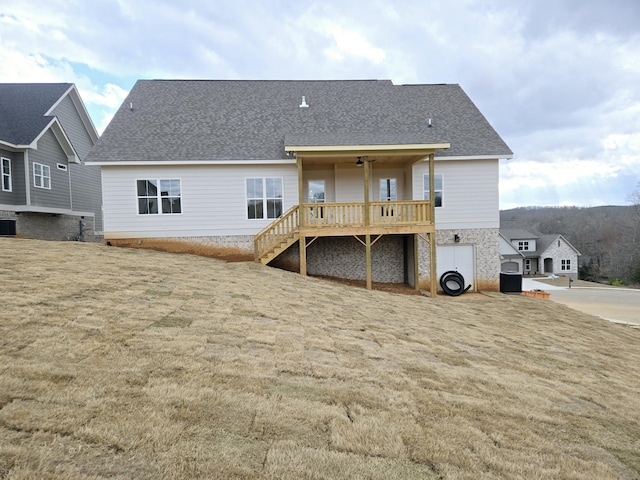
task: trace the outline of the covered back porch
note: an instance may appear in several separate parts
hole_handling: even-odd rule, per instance
[[[286,145],[285,150],[289,156],[296,158],[298,174],[298,202],[255,237],[255,258],[266,265],[297,242],[298,246],[300,275],[307,275],[307,249],[320,237],[354,237],[364,247],[367,289],[373,288],[371,247],[385,235],[404,235],[412,239],[412,286],[419,289],[418,243],[421,239],[429,243],[430,261],[430,292],[435,296],[437,289],[435,250],[435,220],[434,155],[436,150],[448,148],[449,143],[427,144],[332,146]],[[428,190],[429,198],[423,200],[424,191],[414,192],[413,164],[426,160],[429,165],[428,186],[423,187]]]

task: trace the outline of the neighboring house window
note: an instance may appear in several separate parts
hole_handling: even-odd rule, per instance
[[[11,160],[7,158],[2,158],[1,160],[2,166],[1,164],[2,176],[2,191],[12,191],[12,187],[11,164]]]
[[[442,207],[443,203],[443,174],[435,174],[434,179],[435,206],[436,207]],[[423,187],[424,193],[424,200],[430,200],[429,181],[429,174],[424,174],[424,183]]]
[[[564,271],[566,270],[567,271],[571,269],[571,267],[570,260],[568,259],[566,260],[561,260],[561,270]]]
[[[50,170],[49,166],[37,163],[33,163],[34,186],[39,188],[50,189],[51,187]]]
[[[521,251],[528,251],[529,249],[529,242],[527,241],[519,241],[518,244],[518,250]]]
[[[248,219],[273,219],[277,218],[282,214],[283,202],[283,183],[282,178],[246,178],[246,185],[247,209]]]
[[[178,179],[163,179],[157,180],[137,180],[138,214],[177,214],[181,213],[181,181]]]
[[[531,269],[531,260],[529,259],[525,259],[525,265],[524,263],[525,269],[525,271],[530,271]]]
[[[380,180],[380,201],[396,201],[397,199],[396,178],[385,178]]]

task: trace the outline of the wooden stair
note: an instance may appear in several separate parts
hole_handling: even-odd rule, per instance
[[[255,236],[254,241],[254,252],[255,260],[260,262],[266,265],[282,253],[292,245],[299,239],[299,209],[297,205],[291,208],[281,216]]]

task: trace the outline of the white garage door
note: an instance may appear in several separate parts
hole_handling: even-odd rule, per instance
[[[476,291],[475,280],[475,254],[473,245],[438,245],[436,248],[437,259],[436,257],[437,266],[438,287],[440,290],[439,280],[443,273],[451,270],[459,272],[464,277],[465,283],[465,287],[470,284],[472,285],[471,290]]]

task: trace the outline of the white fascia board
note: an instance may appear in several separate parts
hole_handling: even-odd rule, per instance
[[[182,160],[156,162],[152,161],[91,161],[85,162],[86,165],[107,166],[168,166],[201,165],[278,165],[287,164],[296,165],[296,159],[279,159],[277,160],[239,160],[235,161],[225,160],[197,161],[186,161]]]
[[[81,163],[75,150],[70,140],[56,117],[54,117],[35,139],[29,147],[37,151],[37,143],[44,134],[50,128],[67,157],[69,162],[74,163]]]
[[[7,142],[0,140],[0,146],[10,151],[18,151],[23,150],[29,148],[31,148],[31,145],[18,145]]]
[[[303,146],[285,145],[285,152],[314,153],[322,154],[324,152],[359,152],[364,153],[369,152],[392,151],[406,151],[410,152],[419,151],[426,151],[450,148],[450,143],[436,143],[432,144],[383,144],[361,145],[323,145]]]
[[[508,160],[513,158],[513,155],[506,156],[486,155],[477,155],[475,156],[436,156],[434,160],[453,160],[458,161],[481,160],[495,160],[506,159]]]

